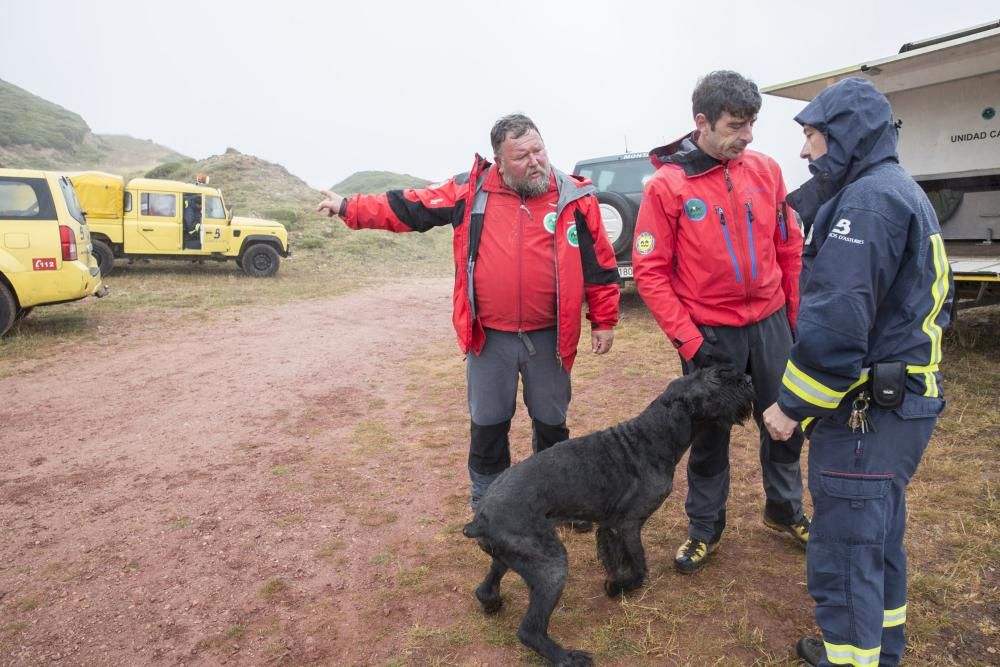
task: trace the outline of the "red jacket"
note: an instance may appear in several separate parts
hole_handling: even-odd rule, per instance
[[[739,327],[762,321],[786,305],[790,326],[795,330],[801,266],[802,234],[785,200],[786,192],[779,166],[768,156],[749,150],[724,164],[712,158],[696,147],[693,134],[650,153],[652,162],[658,169],[645,188],[636,226],[633,253],[634,276],[638,290],[664,332],[685,359],[691,360],[704,338],[696,325]]]
[[[453,297],[453,322],[462,352],[479,354],[485,342],[484,323],[492,328],[526,331],[556,325],[560,360],[568,372],[573,365],[580,334],[580,315],[584,297],[588,305],[587,317],[594,329],[606,329],[617,325],[619,289],[615,256],[603,227],[594,188],[587,180],[553,170],[555,190],[526,201],[504,185],[489,162],[477,155],[472,171],[424,189],[397,190],[378,195],[356,195],[348,201],[344,221],[349,227],[382,229],[396,232],[425,231],[437,226],[452,225],[454,232],[455,287]],[[485,291],[491,312],[480,313],[477,291]],[[542,243],[552,264],[537,267]],[[500,234],[495,231],[502,227],[518,234]],[[493,245],[507,242],[512,246],[500,250]],[[476,264],[482,258],[485,262],[482,271]],[[494,226],[484,233],[484,224]],[[547,231],[539,238],[539,228]]]

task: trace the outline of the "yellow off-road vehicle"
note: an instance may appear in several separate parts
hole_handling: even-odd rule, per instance
[[[102,285],[97,259],[92,255],[91,238],[85,218],[71,183],[65,176],[45,171],[18,169],[0,169],[0,335],[6,333],[17,319],[25,317],[34,307],[78,300],[92,295],[103,296],[106,292]]]
[[[168,180],[137,178],[126,183],[122,177],[99,172],[85,172],[70,175],[91,229],[94,251],[103,275],[109,275],[115,258],[198,258],[224,261],[231,259],[247,274],[256,277],[273,276],[278,270],[281,257],[289,257],[288,233],[284,226],[276,221],[234,216],[232,209],[226,207],[221,191],[207,185],[207,177],[194,184]]]

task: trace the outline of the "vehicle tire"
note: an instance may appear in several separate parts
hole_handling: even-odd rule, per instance
[[[93,239],[92,242],[94,256],[97,260],[100,272],[102,277],[106,277],[112,272],[114,265],[114,253],[110,246],[100,240]]]
[[[280,263],[280,258],[277,252],[272,246],[262,243],[256,243],[248,248],[244,253],[242,257],[242,267],[245,273],[254,277],[269,277],[275,274],[278,270]]]
[[[19,321],[27,317],[32,311],[34,307],[29,307],[23,308],[18,309],[15,320]]]
[[[18,310],[16,300],[8,287],[0,282],[0,336],[6,333],[15,322]]]
[[[630,251],[632,243],[637,213],[637,208],[633,202],[626,197],[616,192],[599,192],[597,196],[603,221],[608,238],[617,257]]]

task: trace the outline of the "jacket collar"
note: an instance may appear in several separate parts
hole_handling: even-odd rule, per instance
[[[550,182],[546,195],[558,190],[558,197],[557,212],[560,213],[569,204],[588,195],[596,193],[596,187],[586,178],[567,174],[553,167],[551,171]],[[482,187],[484,191],[491,193],[501,193],[516,197],[520,196],[505,184],[496,165],[491,165],[485,176]]]
[[[697,131],[694,131],[669,144],[653,149],[649,154],[651,162],[657,169],[667,164],[675,164],[683,168],[685,173],[689,177],[696,176],[707,172],[723,164],[723,162],[712,157],[700,149],[697,144]]]

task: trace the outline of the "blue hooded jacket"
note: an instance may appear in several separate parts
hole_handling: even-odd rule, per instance
[[[809,164],[814,188],[821,202],[804,249],[798,340],[791,352],[778,401],[783,413],[798,420],[830,415],[852,389],[868,379],[868,368],[877,361],[905,361],[908,372],[904,402],[899,411],[912,416],[937,414],[943,408],[939,369],[942,333],[948,324],[954,287],[936,215],[924,192],[899,164],[896,149],[898,134],[888,101],[869,81],[852,77],[827,88],[794,119],[824,133],[829,152]]]

